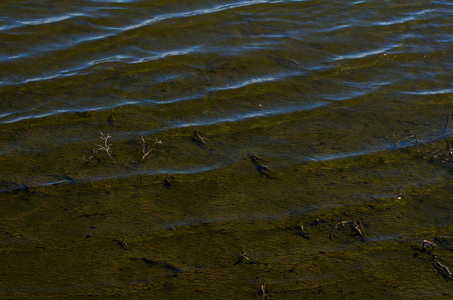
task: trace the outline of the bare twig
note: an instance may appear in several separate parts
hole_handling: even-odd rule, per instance
[[[442,276],[447,277],[451,279],[453,275],[449,268],[445,265],[443,264],[438,260],[436,255],[433,255],[433,264],[436,269],[440,272]]]
[[[427,240],[423,240],[420,252],[422,252],[426,251],[426,245],[432,246],[431,247],[432,249],[437,245],[435,244],[434,243]]]
[[[102,132],[100,132],[101,136],[99,137],[104,143],[104,145],[95,144],[99,147],[98,151],[100,150],[105,151],[112,161],[114,163],[116,163],[112,156],[111,151],[111,144],[108,143],[108,141],[111,137],[108,133],[106,137]]]
[[[143,162],[147,155],[148,156],[153,150],[153,148],[148,148],[146,147],[146,143],[145,138],[141,135],[140,134],[141,140],[140,138],[140,143],[142,147],[142,153],[141,162]],[[162,144],[162,141],[156,138],[154,138],[154,142],[152,146],[150,147],[152,147],[158,144]]]
[[[359,236],[364,237],[364,234],[362,230],[360,229],[359,222],[355,223],[354,224],[351,228],[351,231],[356,232]]]
[[[235,265],[245,262],[250,263],[248,264],[253,264],[253,261],[250,259],[245,251],[245,250],[242,249],[241,251],[241,255],[238,257],[236,262]]]
[[[335,237],[337,230],[341,227],[345,227],[345,225],[353,223],[353,221],[341,221],[337,223],[334,228],[330,234],[330,238],[333,239]]]
[[[151,149],[146,149],[146,143],[144,138],[141,134],[140,136],[141,136],[140,142],[142,147],[142,155],[143,153],[141,160],[142,162],[148,154],[153,150]]]
[[[99,150],[100,149],[93,149],[95,148],[91,149],[91,151],[92,155],[88,157],[84,156],[82,157],[82,161],[83,160],[88,163],[93,163],[93,158],[96,158],[99,163],[100,160],[97,154],[98,154]]]
[[[260,290],[258,292],[259,298],[260,300],[269,299],[273,299],[268,295],[267,288],[267,282],[265,282],[260,286]]]
[[[93,155],[94,156],[89,156],[88,158],[85,156],[82,157],[82,161],[83,160],[88,163],[93,163],[92,160],[92,158],[95,156]]]
[[[193,137],[192,135],[192,140],[200,145],[205,145],[206,143],[205,139],[202,137],[198,131],[199,130],[194,130]]]

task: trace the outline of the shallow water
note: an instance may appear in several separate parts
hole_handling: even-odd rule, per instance
[[[453,127],[453,5],[448,1],[129,1],[3,1],[0,5],[0,204],[0,299],[120,298],[133,299],[327,299],[452,297],[452,279],[442,267],[453,269],[452,169]],[[420,252],[423,239],[437,244]]]

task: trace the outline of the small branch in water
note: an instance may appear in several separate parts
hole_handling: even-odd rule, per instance
[[[259,173],[265,176],[270,179],[276,179],[281,180],[277,177],[278,172],[270,168],[262,162],[263,160],[253,154],[250,154],[249,157]]]
[[[99,137],[104,143],[104,145],[95,144],[99,147],[98,151],[100,150],[105,151],[112,161],[114,163],[116,163],[112,156],[111,151],[111,144],[108,143],[108,142],[111,137],[108,133],[106,137],[102,132],[100,132],[101,136]]]
[[[83,156],[82,159],[83,160],[88,163],[92,163],[93,165],[93,158],[96,158],[99,164],[100,160],[97,154],[98,154],[99,150],[97,149],[91,149],[91,151],[92,155],[87,158],[86,156]]]
[[[334,228],[330,234],[331,239],[335,238],[337,232],[341,227],[345,227],[347,225],[351,226],[350,227],[350,231],[348,235],[348,240],[350,236],[356,236],[360,237],[363,242],[365,236],[363,228],[363,224],[361,222],[349,221],[341,221],[336,224]]]
[[[199,130],[194,130],[194,132],[192,138],[193,141],[201,145],[205,145],[206,143],[205,139],[202,137],[198,131]]]
[[[153,150],[153,148],[148,148],[146,147],[146,143],[145,138],[141,135],[140,134],[141,140],[140,138],[140,143],[142,147],[142,153],[141,162],[143,162],[147,155],[148,156]],[[162,141],[156,138],[154,140],[154,145],[153,143],[152,147],[158,144],[162,144]]]
[[[260,159],[256,156],[252,154],[249,155],[251,156],[249,156],[251,160],[252,161],[259,172],[264,175],[267,175],[268,170],[269,172],[269,167],[260,162],[261,159]]]
[[[345,225],[353,223],[353,221],[341,221],[337,223],[334,228],[330,234],[330,238],[333,239],[335,237],[337,230],[341,227],[345,227]]]
[[[241,254],[238,258],[235,264],[236,265],[237,265],[241,263],[246,262],[250,264],[253,264],[252,260],[248,257],[246,252],[242,248],[241,253]]]
[[[271,297],[267,295],[269,294],[267,293],[269,293],[266,286],[267,284],[267,282],[265,282],[260,286],[260,290],[258,291],[259,299],[262,300],[267,299],[271,299]]]
[[[351,231],[356,232],[359,236],[364,237],[363,231],[361,230],[358,221],[357,223],[353,223],[355,224],[351,227]]]
[[[310,237],[309,237],[305,227],[302,225],[298,225],[293,228],[297,231],[297,235],[298,235],[306,239],[310,239]]]
[[[426,250],[425,246],[427,245],[431,246],[432,249],[437,245],[435,244],[434,243],[427,240],[423,240],[420,252],[422,252],[426,251]]]
[[[452,279],[452,273],[448,267],[437,260],[437,256],[435,255],[433,255],[433,264],[436,269],[441,273],[441,275],[447,278]]]
[[[125,250],[130,250],[130,249],[129,245],[125,242],[120,240],[115,240],[117,239],[113,240],[115,242],[122,248]]]
[[[173,185],[174,177],[169,175],[165,175],[167,176],[163,179],[162,183],[164,187],[169,188]]]

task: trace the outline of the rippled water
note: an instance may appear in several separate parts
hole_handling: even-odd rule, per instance
[[[451,276],[441,267],[453,268],[452,176],[453,122],[453,4],[449,1],[160,1],[108,0],[74,1],[3,1],[0,5],[0,195],[0,239],[1,263],[0,298],[92,298],[244,299],[403,298],[452,296]],[[419,252],[425,238],[438,246]],[[242,248],[253,263],[241,256]]]

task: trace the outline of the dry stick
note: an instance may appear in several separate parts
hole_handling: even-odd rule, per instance
[[[364,227],[364,223],[362,219],[363,218],[358,218],[358,223],[361,229],[361,231],[363,235],[364,238],[367,234],[366,231]]]
[[[140,142],[142,146],[142,152],[143,154],[141,159],[142,163],[146,157],[152,150],[153,149],[148,149],[147,151],[146,147],[146,143],[144,137],[141,135],[140,134],[141,138]]]
[[[449,268],[437,260],[435,259],[437,259],[436,255],[433,255],[433,263],[435,268],[439,271],[445,276],[452,278],[452,273]]]
[[[85,156],[82,157],[83,160],[88,163],[93,163],[92,159],[94,158],[92,157],[97,157],[97,155],[95,154],[97,154],[95,149],[92,149],[91,151],[93,155],[89,156],[88,158]]]
[[[143,162],[147,155],[152,152],[153,148],[149,149],[146,148],[146,143],[145,138],[141,135],[140,134],[141,138],[140,142],[142,146],[142,152],[143,154],[141,160]],[[160,139],[155,138],[155,140],[153,146],[157,144],[161,144],[162,143]]]
[[[357,222],[353,225],[352,229],[363,238],[364,237],[364,233],[363,232],[360,228],[359,223],[361,222]]]
[[[426,250],[425,246],[428,245],[430,245],[432,249],[436,246],[438,246],[432,242],[431,242],[427,240],[423,240],[422,244],[421,249],[420,251],[422,252],[426,251]]]
[[[250,264],[251,264],[255,263],[248,257],[246,252],[242,248],[241,253],[241,254],[238,258],[235,264],[236,265],[237,265],[245,261],[246,261]]]
[[[354,222],[351,221],[342,221],[337,223],[332,231],[329,236],[331,239],[335,238],[336,233],[337,229],[341,226],[341,227],[345,227],[345,225],[346,225]]]
[[[108,141],[111,137],[108,133],[106,137],[102,132],[100,132],[101,136],[99,138],[104,141],[104,145],[95,144],[99,147],[99,150],[101,150],[105,151],[112,161],[114,163],[116,163],[111,154],[111,144],[108,144]]]
[[[202,145],[205,145],[206,143],[206,141],[204,139],[197,130],[194,130],[194,135],[193,133],[192,139],[193,141]]]
[[[260,298],[258,299],[262,300],[267,299],[265,298],[272,299],[267,295],[266,290],[266,286],[267,282],[265,282],[260,286],[260,290],[258,294],[260,295]]]

